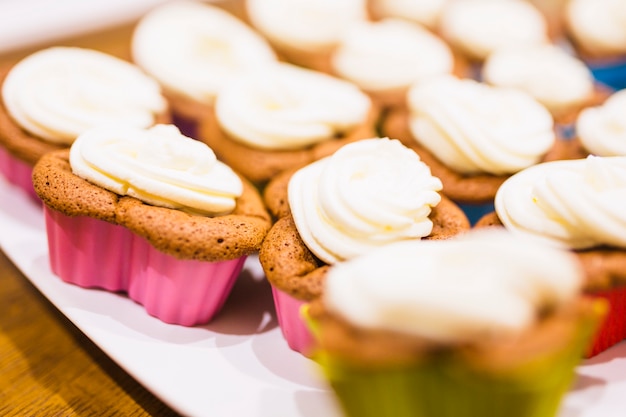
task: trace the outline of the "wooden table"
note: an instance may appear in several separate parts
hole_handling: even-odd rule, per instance
[[[114,362],[84,335],[49,302],[12,263],[0,250],[0,416],[176,416],[177,414],[144,388]],[[56,42],[55,45],[79,46],[97,49],[118,56],[128,57],[129,41],[133,24],[74,39]],[[0,56],[0,65],[10,64],[43,46]]]

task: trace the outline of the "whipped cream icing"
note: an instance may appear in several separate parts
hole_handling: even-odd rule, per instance
[[[110,55],[98,51],[74,47],[51,47],[31,54],[14,65],[6,76],[2,88],[2,99],[9,115],[21,128],[33,135],[50,142],[62,144],[71,144],[77,136],[87,129],[98,125],[117,124],[142,128],[153,125],[157,115],[166,111],[167,105],[161,94],[159,85],[134,65]]]
[[[257,70],[258,66],[277,60],[275,54],[265,39],[236,17],[218,7],[194,1],[177,1],[166,3],[156,8],[144,16],[135,28],[132,39],[132,55],[135,62],[160,82],[169,91],[208,105],[212,104],[219,89],[241,73]]]
[[[372,249],[398,240],[419,239],[431,233],[433,225],[429,217],[432,208],[440,202],[441,181],[431,175],[430,168],[420,160],[417,154],[397,141],[384,138],[373,138],[347,144],[330,156],[302,168],[293,175],[288,186],[288,200],[295,224],[302,240],[313,253],[326,263],[331,264],[360,255]]]
[[[574,39],[584,48],[590,52],[600,55],[621,55],[626,53],[626,2],[619,0],[570,0],[566,8],[565,17],[568,28]]]
[[[415,22],[425,26],[431,29],[436,29],[443,8],[448,0],[371,0],[371,7],[376,17],[383,18],[399,18]]]
[[[243,185],[240,179],[228,166],[217,160],[215,154],[206,144],[182,135],[174,125],[157,125],[149,129],[128,128],[117,126],[93,128],[81,134],[73,144],[70,151],[70,164],[74,174],[117,194],[132,196],[152,205],[183,210],[187,212],[205,215],[216,215],[227,214],[235,208],[236,200],[243,192]]]
[[[482,70],[483,79],[492,85],[518,88],[527,92],[550,110],[554,114],[561,114],[586,102],[594,92],[594,81],[592,73],[584,63],[561,48],[553,45],[542,44],[521,47],[503,48],[496,51],[487,58]]]
[[[547,31],[547,23],[540,11],[527,1],[521,0],[464,0],[462,1],[450,1],[444,8],[441,15],[440,28],[443,37],[455,47],[471,58],[482,61],[491,53],[499,48],[548,42]]]
[[[446,43],[419,24],[397,19],[388,18],[374,22],[363,22],[352,25],[346,32],[333,55],[333,68],[338,75],[353,82],[366,91],[382,91],[407,88],[412,84],[430,76],[452,72],[454,61],[452,52]]]
[[[584,148],[592,154],[599,156],[626,156],[626,119],[625,115],[626,103],[626,90],[621,90],[611,95],[602,105],[583,109],[576,120],[576,129],[577,135]]]
[[[626,211],[624,207],[626,192],[626,157],[604,157],[590,156],[586,159],[557,161],[539,164],[518,173],[507,179],[496,194],[495,207],[498,216],[507,229],[520,234],[530,236],[553,245],[574,249],[583,249],[606,245],[626,249]]]
[[[409,123],[413,137],[448,167],[460,173],[468,174],[483,173],[498,175],[510,174],[537,163],[554,144],[555,139],[553,118],[547,109],[526,93],[515,89],[491,86],[468,79],[459,79],[452,76],[442,76],[415,85],[408,91]]]
[[[480,341],[516,335],[534,324],[542,312],[568,303],[579,293],[582,281],[582,273],[575,258],[571,253],[514,236],[502,229],[472,231],[445,241],[426,240],[397,242],[350,260],[332,265],[327,274],[323,299],[328,308],[359,327],[389,330],[445,343]]]
[[[364,123],[371,108],[371,100],[353,84],[325,74],[284,63],[277,63],[241,77],[222,90],[215,103],[215,112],[218,123],[232,138],[255,148],[281,150],[300,149],[339,136]]]
[[[354,22],[362,21],[367,19],[366,0],[248,0],[246,3],[248,16],[253,25],[272,42],[285,48],[317,53],[327,53],[335,46],[343,32]]]

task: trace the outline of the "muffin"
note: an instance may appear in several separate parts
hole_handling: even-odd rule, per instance
[[[565,10],[565,22],[570,41],[576,52],[589,66],[597,80],[617,90],[626,88],[626,27],[623,23],[626,18],[626,3],[612,0],[570,0]]]
[[[147,130],[117,126],[93,128],[80,135],[69,150],[54,151],[43,156],[33,168],[33,185],[44,205],[51,269],[62,280],[83,287],[125,292],[151,315],[165,322],[187,326],[209,322],[219,310],[229,293],[248,255],[257,252],[271,224],[271,220],[256,189],[219,160],[205,143],[183,136],[174,125],[158,125]]]
[[[285,63],[277,63],[240,77],[222,89],[216,99],[214,112],[200,126],[199,139],[207,143],[223,161],[257,185],[262,186],[270,179],[287,169],[298,168],[332,153],[344,144],[374,136],[379,112],[368,96],[351,83],[317,71],[310,70]]]
[[[469,229],[469,223],[461,210],[449,200],[439,194],[441,183],[414,152],[397,141],[384,138],[372,138],[345,145],[332,155],[292,172],[285,172],[271,181],[265,190],[264,198],[270,211],[277,219],[263,243],[259,255],[260,262],[273,289],[279,323],[289,347],[306,355],[310,352],[312,339],[299,313],[302,306],[320,296],[325,275],[331,265],[399,240],[445,239]]]
[[[557,161],[540,164],[526,169],[512,176],[500,187],[495,200],[495,212],[482,219],[475,227],[502,226],[516,235],[529,236],[541,243],[568,249],[577,255],[585,273],[584,293],[610,300],[611,310],[593,346],[586,355],[593,356],[626,338],[626,316],[622,313],[626,302],[626,216],[620,203],[626,190],[626,157],[604,157],[590,156],[584,159]]]
[[[366,0],[246,0],[246,13],[252,26],[265,37],[283,60],[307,68],[323,72],[329,72],[331,68],[330,63],[330,56],[342,35],[352,24],[365,21],[368,17]]]
[[[133,61],[159,82],[171,106],[175,124],[188,136],[196,138],[198,122],[203,120],[212,109],[218,91],[232,79],[242,73],[255,70],[259,67],[276,61],[276,54],[264,38],[238,18],[221,8],[198,1],[183,0],[162,4],[146,14],[137,24],[132,36],[132,57]]]
[[[408,241],[395,243],[331,267],[327,274],[322,298],[312,303],[305,312],[316,340],[316,349],[312,357],[321,365],[322,376],[333,390],[346,416],[447,417],[540,417],[556,416],[561,401],[574,379],[576,366],[589,343],[606,306],[601,301],[585,298],[579,293],[582,276],[577,260],[567,252],[529,242],[503,231],[473,232],[445,241]]]
[[[506,178],[513,173],[547,158],[557,158],[552,151],[556,142],[553,119],[547,109],[528,94],[516,89],[492,86],[469,79],[461,79],[450,76],[444,76],[414,85],[408,92],[408,109],[395,109],[388,114],[383,123],[383,135],[400,139],[406,145],[415,150],[443,184],[443,193],[462,207],[472,223],[488,212],[493,211],[493,199],[498,188]]]
[[[16,63],[0,70],[0,83],[2,87],[2,98],[0,102],[0,170],[6,178],[36,200],[31,179],[32,167],[42,155],[53,150],[68,148],[77,136],[89,128],[113,123],[145,129],[157,123],[169,123],[170,117],[168,107],[157,83],[132,64],[110,55],[91,49],[58,46],[41,50],[27,56]]]
[[[424,26],[433,31],[437,29],[441,13],[445,4],[450,0],[369,0],[369,6],[370,14],[373,19],[378,20],[389,18],[398,18],[417,23]]]
[[[397,106],[404,106],[406,94],[409,87],[423,79],[436,75],[454,73],[460,76],[466,71],[464,63],[454,57],[450,47],[438,37],[419,24],[395,18],[388,18],[377,21],[356,23],[346,30],[331,58],[332,71],[338,76],[354,83],[370,96],[380,107]]]
[[[626,156],[626,121],[623,115],[623,110],[626,106],[626,90],[621,90],[610,95],[604,103],[583,109],[578,116],[575,123],[574,139],[566,144],[567,148],[568,159],[579,159],[584,158],[591,154],[598,156]]]
[[[595,82],[593,75],[584,62],[567,52],[562,48],[549,44],[543,44],[512,48],[504,48],[496,51],[489,55],[482,69],[482,78],[484,82],[497,86],[518,88],[528,93],[547,108],[553,116],[559,133],[559,138],[569,139],[573,136],[574,124],[578,113],[584,108],[602,103],[610,94],[610,89]]]
[[[447,41],[457,53],[474,63],[475,78],[479,78],[481,65],[488,56],[499,48],[545,43],[549,42],[547,21],[544,15],[530,2],[523,0],[512,0],[508,1],[494,0],[457,0],[447,2],[441,13],[438,30],[443,39]]]

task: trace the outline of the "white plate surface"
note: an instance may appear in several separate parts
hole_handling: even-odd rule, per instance
[[[0,247],[33,284],[88,337],[131,375],[163,401],[182,414],[192,416],[274,417],[281,416],[306,417],[339,417],[340,413],[331,393],[319,378],[319,370],[313,362],[290,350],[282,339],[273,309],[271,293],[256,258],[250,258],[225,307],[216,319],[208,325],[191,328],[165,324],[147,315],[143,308],[122,295],[96,290],[88,290],[64,283],[51,273],[48,264],[46,240],[41,209],[0,177]],[[577,381],[565,398],[558,417],[623,417],[626,413],[626,343],[624,342],[585,362],[577,369]]]

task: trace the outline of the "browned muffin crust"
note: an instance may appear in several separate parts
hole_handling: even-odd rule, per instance
[[[50,142],[31,134],[22,128],[10,117],[2,99],[0,99],[0,146],[4,147],[11,155],[29,165],[33,167],[40,157],[45,154],[56,150],[68,148],[70,145]],[[165,124],[170,123],[171,119],[169,109],[155,117],[155,124],[161,123]],[[0,69],[0,87],[4,82],[4,80],[13,66],[11,65]]]
[[[242,178],[244,191],[232,213],[224,216],[209,217],[190,214],[174,209],[152,206],[132,197],[118,195],[93,184],[73,174],[69,162],[69,149],[46,153],[33,168],[33,181],[35,190],[46,206],[69,216],[87,216],[120,225],[145,238],[158,250],[180,259],[191,259],[203,261],[222,261],[236,258],[254,253],[259,250],[264,237],[271,226],[271,219],[265,208],[258,192],[249,182]]]
[[[407,108],[395,108],[390,111],[383,122],[383,135],[399,140],[408,147],[412,148],[431,169],[433,175],[441,179],[443,186],[442,192],[456,202],[473,204],[493,200],[498,189],[510,175],[495,175],[487,174],[465,175],[454,171],[446,166],[429,151],[417,143],[409,129],[409,112]],[[562,148],[556,146],[543,157],[542,162],[554,160],[563,159]]]
[[[590,293],[609,290],[626,285],[626,250],[609,247],[600,247],[583,250],[576,250],[574,251],[582,266],[586,278],[585,287],[585,291]],[[474,226],[474,228],[493,227],[504,227],[496,212],[492,212],[482,217]]]
[[[272,215],[278,219],[268,233],[261,247],[259,254],[259,259],[268,279],[272,285],[295,298],[309,301],[320,296],[326,272],[330,266],[321,261],[309,250],[300,237],[290,212],[287,196],[288,181],[296,170],[291,170],[278,176],[267,185],[264,194],[264,200]],[[430,235],[424,239],[446,239],[468,230],[470,227],[468,219],[460,208],[443,195],[442,200],[432,211],[430,217],[433,223],[433,229]]]
[[[270,180],[281,172],[294,168],[299,168],[333,153],[343,145],[363,139],[377,137],[376,125],[378,121],[379,111],[376,106],[372,106],[364,122],[344,136],[323,141],[305,149],[291,150],[269,150],[253,148],[232,138],[220,128],[214,112],[209,112],[200,125],[199,139],[208,144],[220,159],[254,183],[261,184]]]
[[[415,366],[440,358],[461,363],[480,372],[495,375],[503,373],[521,371],[535,358],[539,356],[547,357],[561,350],[576,339],[581,323],[589,323],[592,331],[597,328],[606,311],[606,305],[601,301],[580,297],[564,307],[538,319],[534,325],[516,337],[503,338],[499,339],[486,337],[471,343],[442,343],[411,335],[385,330],[361,328],[351,324],[337,314],[325,309],[323,297],[312,302],[309,306],[307,314],[316,322],[317,348],[337,358],[345,365],[366,369]]]

